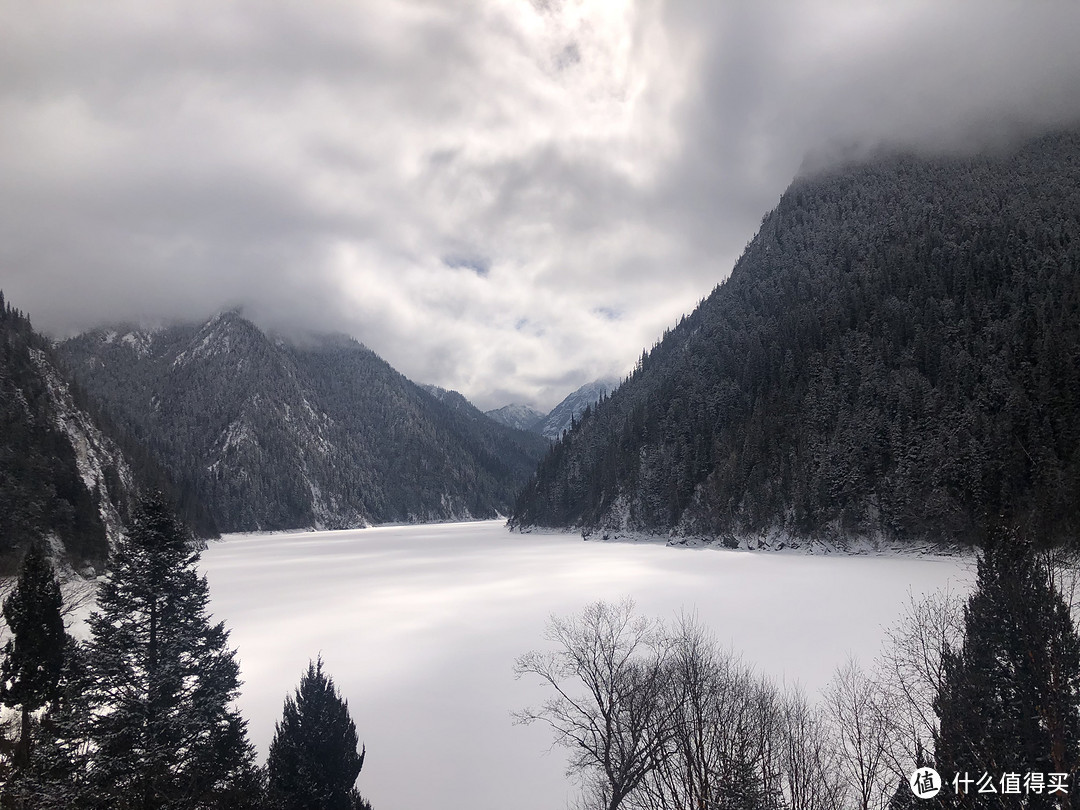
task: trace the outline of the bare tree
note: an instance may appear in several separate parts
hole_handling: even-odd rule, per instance
[[[629,600],[616,605],[600,602],[567,619],[551,618],[546,635],[554,650],[528,653],[516,661],[516,675],[537,675],[553,694],[541,707],[517,713],[518,722],[545,721],[555,732],[556,743],[570,750],[570,772],[583,782],[583,810],[710,810],[736,808],[801,810],[876,809],[887,806],[901,764],[909,771],[907,739],[933,736],[933,685],[939,676],[938,637],[949,639],[948,612],[939,601],[913,602],[909,617],[894,630],[878,671],[893,680],[881,687],[852,661],[840,669],[819,707],[811,704],[799,688],[782,691],[730,652],[720,648],[707,630],[685,615],[671,630],[658,622],[636,617]],[[900,729],[893,728],[894,711],[901,715]]]
[[[655,810],[671,808],[712,808],[727,805],[737,798],[756,805],[764,791],[765,749],[762,738],[770,738],[771,716],[767,710],[771,688],[754,676],[753,671],[731,654],[719,649],[712,636],[693,619],[684,616],[671,634],[665,698],[670,708],[664,713],[668,723],[668,745],[633,799],[634,806]]]
[[[1080,553],[1071,548],[1058,547],[1043,550],[1039,555],[1049,575],[1051,584],[1059,593],[1069,608],[1074,625],[1080,626]]]
[[[860,810],[869,810],[886,807],[895,785],[892,771],[888,766],[889,732],[890,720],[880,686],[865,674],[853,657],[846,664],[838,669],[825,694],[825,705],[833,724],[836,760],[841,772],[852,789],[856,806]]]
[[[847,786],[836,766],[831,726],[820,708],[811,705],[802,689],[795,687],[787,690],[783,698],[781,721],[781,767],[785,805],[792,810],[834,810],[846,806]]]
[[[548,652],[534,651],[521,656],[514,665],[516,676],[536,675],[555,692],[539,709],[528,708],[514,715],[519,723],[545,722],[555,731],[556,743],[570,750],[569,770],[591,788],[597,787],[602,808],[616,810],[662,758],[669,741],[664,713],[668,702],[663,697],[668,654],[666,640],[658,623],[634,615],[633,601],[625,600],[616,605],[598,601],[579,614],[566,619],[551,617],[546,636],[557,648]]]
[[[958,649],[963,637],[963,599],[945,589],[918,599],[911,595],[902,617],[887,631],[881,654],[876,662],[874,678],[880,686],[881,711],[888,716],[889,745],[886,752],[887,764],[892,771],[893,783],[906,778],[924,754],[935,750],[938,736],[938,720],[933,704],[944,680],[944,653],[947,648]]]

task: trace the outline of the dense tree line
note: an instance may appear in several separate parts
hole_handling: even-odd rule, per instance
[[[0,291],[0,570],[11,572],[23,552],[32,543],[50,536],[60,541],[70,565],[103,565],[110,540],[130,518],[132,508],[140,490],[154,487],[175,495],[182,515],[203,537],[217,535],[212,521],[189,492],[179,490],[161,466],[134,439],[97,409],[81,388],[65,378],[50,342],[34,331],[28,318],[8,304]]]
[[[100,808],[115,810],[262,810],[371,810],[354,787],[364,759],[348,708],[318,661],[302,679],[295,699],[287,698],[266,769],[257,768],[244,723],[234,705],[239,691],[239,670],[223,624],[210,622],[207,581],[198,574],[194,538],[156,492],[139,501],[129,532],[116,548],[90,620],[90,641],[78,643],[65,632],[60,587],[44,549],[37,543],[27,550],[16,586],[4,602],[3,614],[12,634],[0,666],[0,702],[20,712],[14,739],[0,741],[0,806],[17,810],[74,810]]]
[[[1080,502],[1080,344],[1080,135],[1064,134],[1042,138],[1007,153],[969,157],[886,156],[798,180],[782,195],[726,281],[646,353],[629,380],[588,414],[549,454],[516,502],[513,524],[625,528],[735,538],[777,530],[804,537],[854,534],[977,540],[985,518],[1008,514],[1051,543],[1076,536]]]
[[[315,527],[337,528],[373,522],[398,522],[490,517],[509,512],[514,497],[548,444],[544,439],[496,424],[457,395],[433,395],[408,381],[372,352],[349,338],[323,336],[291,341],[272,338],[232,311],[201,326],[181,325],[151,333],[132,329],[121,337],[115,331],[99,330],[62,343],[60,353],[94,400],[147,448],[152,457],[175,473],[184,491],[206,506],[221,531]]]
[[[977,586],[964,607],[945,594],[912,602],[907,615],[889,633],[881,655],[869,673],[853,660],[840,667],[819,700],[812,703],[800,689],[778,686],[718,644],[701,624],[685,617],[670,626],[635,615],[632,603],[596,603],[570,618],[553,618],[548,629],[549,648],[519,657],[516,672],[546,684],[550,697],[539,707],[519,712],[519,721],[549,724],[557,743],[568,750],[570,771],[583,786],[582,806],[596,810],[694,808],[753,810],[903,810],[916,807],[1061,809],[1073,806],[1080,766],[1080,638],[1046,559],[1015,537],[996,534],[979,558]],[[929,766],[937,766],[932,781],[941,792],[930,798],[916,798],[911,777]]]
[[[81,480],[72,443],[56,424],[57,408],[41,369],[50,351],[46,341],[34,332],[27,317],[7,304],[0,292],[0,565],[9,572],[21,553],[35,540],[50,535],[58,538],[73,563],[103,562],[107,549],[106,533],[94,497]]]

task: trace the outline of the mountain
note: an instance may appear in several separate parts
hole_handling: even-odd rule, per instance
[[[23,549],[35,539],[51,539],[53,551],[74,567],[103,565],[111,542],[117,539],[131,507],[136,488],[136,476],[117,442],[108,436],[82,400],[81,393],[70,386],[58,368],[48,341],[34,331],[28,318],[7,304],[0,292],[0,572],[9,573],[16,568]]]
[[[587,383],[566,397],[547,414],[541,412],[527,405],[514,404],[485,412],[488,417],[498,422],[522,430],[538,433],[552,440],[559,438],[584,411],[618,386],[619,381],[612,378],[605,378]]]
[[[530,428],[553,440],[559,438],[563,432],[570,429],[572,422],[581,416],[587,408],[595,404],[619,385],[619,380],[612,378],[604,378],[585,384],[565,398],[543,418],[535,422]]]
[[[296,341],[268,335],[236,312],[225,312],[202,324],[181,324],[154,331],[123,327],[96,330],[63,342],[57,349],[93,400],[147,446],[162,465],[174,471],[182,485],[204,503],[222,531],[349,527],[374,523],[482,518],[508,512],[514,497],[545,448],[542,439],[492,423],[457,394],[433,395],[409,381],[364,346],[345,336],[312,336]]]
[[[430,384],[419,384],[418,387],[453,411],[465,416],[474,421],[483,419],[487,416],[475,406],[464,396],[458,392]]]
[[[529,430],[547,416],[545,414],[527,405],[521,404],[510,404],[497,409],[486,411],[485,415],[499,423],[521,430]]]
[[[873,537],[978,541],[988,521],[1003,520],[1024,526],[1046,543],[1076,540],[1080,513],[1080,142],[1077,133],[1061,133],[1029,141],[1010,150],[975,156],[884,155],[795,180],[763,222],[729,277],[642,357],[633,375],[554,446],[516,502],[511,526],[573,526],[697,535],[734,545],[754,538]]]

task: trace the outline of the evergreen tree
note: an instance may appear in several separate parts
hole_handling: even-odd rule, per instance
[[[1080,757],[1080,644],[1068,608],[1029,545],[1008,534],[991,539],[978,561],[977,586],[965,610],[965,638],[961,650],[945,652],[945,677],[935,705],[941,723],[936,755],[938,769],[946,783],[959,771],[975,775],[1037,772],[1068,774],[1069,788],[1075,789]],[[971,794],[955,797],[956,807],[1053,808],[1068,806],[1068,796],[1044,794],[993,796]]]
[[[64,660],[66,634],[61,613],[62,597],[52,566],[39,543],[33,543],[25,555],[16,587],[3,603],[3,615],[14,636],[5,646],[3,663],[0,667],[0,698],[5,706],[21,708],[20,740],[15,750],[15,765],[24,768],[30,761],[32,736],[31,731],[31,714],[56,697]]]
[[[944,799],[935,799],[933,804],[928,804],[929,800],[917,798],[910,782],[911,774],[906,774],[899,777],[897,786],[885,810],[917,810],[921,807],[939,807]],[[922,744],[917,742],[916,747],[915,768],[920,769],[929,765]]]
[[[771,810],[778,806],[775,797],[769,797],[764,787],[759,768],[761,763],[755,763],[747,742],[740,742],[728,766],[726,777],[723,781],[713,804],[716,810]]]
[[[859,535],[978,542],[984,515],[1005,514],[1033,524],[1047,542],[1068,543],[1080,535],[1080,433],[1075,416],[1080,410],[1080,219],[1075,214],[1080,184],[1080,135],[1075,132],[1042,138],[994,155],[951,157],[883,155],[802,176],[785,193],[724,282],[641,358],[631,377],[551,448],[513,507],[511,526],[557,526],[713,537],[725,543],[776,530],[801,540]]]
[[[63,663],[55,697],[50,702],[39,723],[32,726],[33,752],[28,764],[7,780],[0,795],[2,808],[32,808],[36,810],[73,810],[90,805],[85,800],[89,799],[86,778],[86,720],[89,715],[85,692],[87,675],[84,645],[67,635]]]
[[[355,783],[364,762],[365,750],[357,751],[358,739],[355,725],[349,713],[347,701],[341,699],[331,678],[324,674],[321,658],[310,664],[294,696],[286,697],[282,722],[277,724],[268,759],[269,800],[274,810],[371,810],[355,789]]]
[[[231,705],[239,692],[238,668],[223,624],[211,624],[207,610],[208,585],[196,570],[199,554],[190,549],[189,537],[159,493],[140,501],[129,536],[118,545],[98,599],[99,610],[90,617],[91,640],[88,651],[88,696],[92,714],[88,734],[91,743],[90,790],[100,805],[121,810],[193,809],[235,807],[258,803],[258,779],[244,721]]]
[[[918,810],[920,800],[916,798],[906,777],[899,777],[897,786],[887,806],[887,810]]]

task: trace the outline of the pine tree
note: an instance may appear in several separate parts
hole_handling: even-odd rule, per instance
[[[907,778],[903,777],[899,777],[897,786],[887,806],[887,810],[918,810],[919,802],[912,790]]]
[[[62,595],[53,568],[40,544],[33,543],[24,557],[16,587],[3,603],[3,615],[14,636],[5,646],[3,663],[0,667],[0,698],[5,706],[21,708],[20,738],[14,756],[16,767],[28,766],[31,754],[31,714],[56,697],[64,660],[66,634],[62,617]]]
[[[936,754],[937,768],[947,783],[955,772],[967,772],[973,775],[1038,772],[1068,774],[1069,789],[1074,788],[1080,767],[1080,644],[1067,607],[1028,543],[1006,534],[988,542],[978,562],[977,586],[965,610],[965,638],[960,651],[946,651],[944,683],[934,705],[941,722]],[[956,798],[957,807],[997,807],[1058,808],[1064,797],[1047,793],[1024,796],[989,797],[970,794]]]
[[[944,799],[937,800],[932,804],[928,804],[928,799],[920,799],[916,797],[910,782],[911,774],[906,774],[899,777],[897,786],[887,806],[887,810],[919,810],[919,808],[939,807]],[[921,743],[916,742],[916,748],[915,765],[916,769],[922,769],[929,764],[926,757],[925,752]]]
[[[766,793],[758,766],[753,760],[746,741],[740,741],[728,767],[726,776],[712,805],[718,810],[769,810],[778,806]]]
[[[129,536],[118,545],[98,598],[99,611],[90,616],[91,639],[88,651],[88,699],[93,713],[88,732],[92,748],[89,777],[94,799],[111,808],[147,810],[240,807],[245,801],[258,804],[258,779],[244,721],[231,705],[239,691],[238,668],[223,624],[211,624],[207,610],[208,585],[196,570],[199,554],[190,550],[189,537],[159,493],[141,500]]]
[[[371,810],[355,789],[355,782],[363,766],[366,750],[357,751],[358,739],[355,725],[349,713],[347,701],[341,699],[333,682],[324,672],[321,658],[310,664],[294,695],[286,698],[281,722],[277,724],[275,735],[270,747],[267,768],[270,805],[276,810]]]
[[[85,697],[87,671],[83,644],[68,635],[66,639],[63,668],[60,675],[55,698],[51,700],[39,723],[33,727],[33,753],[28,764],[9,779],[3,787],[1,807],[6,808],[32,808],[36,810],[73,810],[85,806],[88,795],[86,780],[86,722],[89,712]]]

